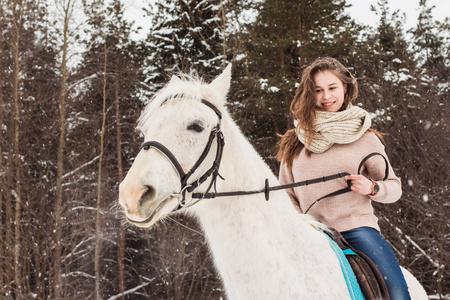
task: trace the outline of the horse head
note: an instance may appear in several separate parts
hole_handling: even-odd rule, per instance
[[[146,106],[139,119],[138,126],[144,137],[144,143],[135,159],[133,164],[119,188],[119,203],[123,207],[128,221],[140,227],[150,227],[156,222],[185,205],[190,193],[194,187],[204,191],[217,175],[217,157],[220,150],[220,131],[221,115],[224,110],[224,106],[231,79],[231,64],[218,77],[208,85],[200,80],[184,75],[181,78],[174,76],[166,86],[160,90]]]

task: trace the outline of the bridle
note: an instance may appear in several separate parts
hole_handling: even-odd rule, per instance
[[[154,148],[161,152],[172,164],[179,174],[181,185],[181,190],[179,194],[172,194],[172,196],[179,198],[179,206],[174,210],[178,210],[186,206],[185,198],[186,192],[192,193],[196,188],[212,176],[212,179],[210,184],[206,191],[207,194],[213,186],[216,186],[217,177],[223,178],[219,173],[219,169],[225,143],[223,134],[221,130],[221,124],[222,114],[213,104],[202,98],[201,103],[206,105],[214,111],[218,117],[218,122],[211,132],[207,143],[201,155],[189,172],[185,173],[181,165],[171,151],[159,142],[155,141],[149,141],[142,144],[139,150],[147,150],[151,148]],[[192,174],[196,171],[206,158],[208,155],[214,141],[216,139],[217,146],[216,155],[211,167],[201,176],[196,180],[189,184],[187,183]],[[192,201],[189,205],[193,205]]]
[[[170,196],[179,198],[179,205],[174,211],[193,205],[203,199],[211,199],[219,197],[240,196],[264,193],[266,201],[268,201],[270,192],[285,189],[309,185],[345,177],[351,173],[346,172],[288,184],[273,186],[269,186],[269,180],[266,178],[264,188],[256,190],[244,191],[217,192],[216,187],[217,177],[224,179],[219,173],[219,171],[223,150],[225,144],[223,132],[221,130],[221,124],[222,114],[213,104],[203,98],[200,102],[210,108],[215,112],[219,119],[217,125],[212,129],[207,143],[201,155],[189,172],[185,173],[179,162],[170,150],[160,143],[156,141],[151,141],[145,142],[141,145],[140,150],[147,150],[154,148],[161,152],[172,164],[179,174],[181,185],[181,192]],[[217,145],[216,155],[211,167],[201,176],[196,180],[189,184],[187,182],[190,177],[198,168],[203,162],[208,155],[214,141],[215,138]],[[304,213],[305,214],[317,203],[326,198],[346,193],[351,191],[351,181],[348,179],[346,187],[326,195],[318,199],[311,204]],[[366,156],[359,165],[357,174],[360,174],[364,163],[370,158],[376,155],[381,156],[384,160],[386,168],[383,181],[387,179],[389,174],[389,165],[387,159],[380,153],[375,152]],[[212,175],[211,181],[205,193],[192,193],[201,184],[207,180]],[[192,194],[192,199],[199,199],[196,201],[191,201],[186,205],[186,191]],[[209,192],[213,186],[215,191],[212,193]]]

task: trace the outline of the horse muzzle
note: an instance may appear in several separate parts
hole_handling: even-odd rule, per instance
[[[135,216],[132,216],[127,213],[126,212],[127,220],[127,221],[139,227],[143,227],[145,228],[150,227],[155,223],[161,218],[161,214],[160,213],[165,204],[171,199],[167,198],[160,203],[156,209],[150,211],[150,212],[149,216],[143,219],[142,218],[138,219],[134,219]]]
[[[127,184],[130,182],[125,180],[120,184],[119,191],[119,203],[123,208],[128,221],[133,224],[139,227],[150,227],[157,221],[174,210],[178,205],[178,200],[170,195],[160,195],[155,188],[150,185],[140,186],[132,184]]]

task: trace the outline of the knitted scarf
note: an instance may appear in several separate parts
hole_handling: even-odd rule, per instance
[[[298,123],[298,119],[294,121],[299,140],[303,144],[313,153],[322,153],[329,149],[334,144],[349,144],[359,139],[371,126],[371,119],[369,113],[363,109],[349,104],[346,110],[337,112],[328,112],[316,110],[313,125],[314,136],[310,145],[307,144],[308,136],[307,132],[297,127]]]

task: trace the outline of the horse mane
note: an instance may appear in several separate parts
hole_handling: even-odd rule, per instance
[[[179,101],[182,100],[196,100],[200,101],[202,98],[207,97],[208,92],[207,92],[202,88],[208,85],[198,75],[195,71],[191,71],[189,74],[180,72],[172,76],[172,80],[169,82],[162,88],[147,102],[141,115],[138,120],[137,129],[142,132],[146,129],[145,125],[147,121],[151,116],[154,111],[163,105],[184,105],[182,104],[190,101]]]
[[[334,236],[333,231],[328,227],[324,224],[316,220],[315,218],[308,214],[300,214],[299,217],[303,219],[304,222],[310,225],[316,229],[320,231],[325,232],[333,236]]]

